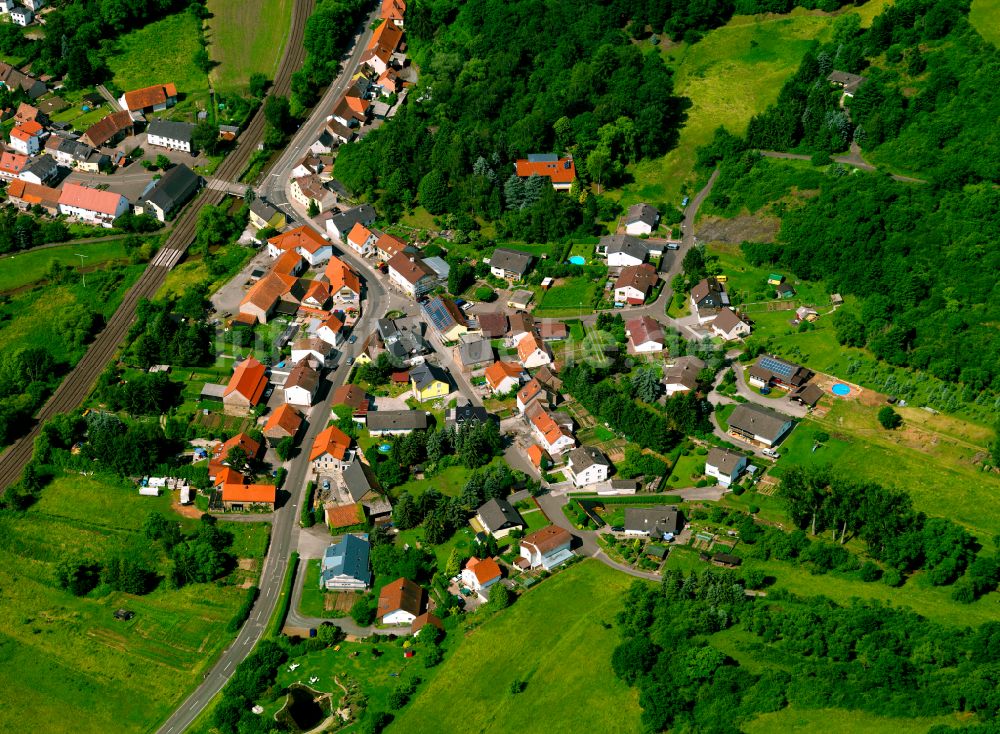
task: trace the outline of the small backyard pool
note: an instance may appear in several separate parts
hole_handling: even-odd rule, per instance
[[[586,264],[586,259],[582,256],[578,255],[574,255],[569,257],[568,261],[574,265],[581,266]]]
[[[392,446],[388,443],[383,443],[379,445],[379,451],[383,453],[390,453]]]
[[[835,383],[831,388],[832,393],[837,396],[844,397],[850,395],[851,391],[850,386],[844,383]]]

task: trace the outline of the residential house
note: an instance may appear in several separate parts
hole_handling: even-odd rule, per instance
[[[315,363],[308,359],[303,359],[295,364],[285,381],[283,389],[285,403],[308,408],[313,404],[319,387],[320,376]]]
[[[772,447],[778,443],[793,427],[793,419],[768,408],[751,403],[745,403],[737,406],[728,420],[729,434],[751,444]]]
[[[748,320],[740,313],[731,308],[723,308],[709,325],[713,334],[727,341],[732,341],[747,336],[751,333],[751,326]]]
[[[426,430],[428,426],[427,414],[423,411],[411,410],[377,410],[368,412],[366,416],[366,426],[371,436],[397,435],[405,435],[411,433],[415,430]]]
[[[369,43],[365,53],[361,58],[361,63],[368,65],[377,74],[383,74],[390,66],[393,55],[396,51],[402,39],[403,32],[401,28],[394,23],[382,23],[375,31]]]
[[[515,163],[516,176],[523,179],[533,176],[539,176],[549,178],[554,189],[568,191],[576,177],[575,163],[571,157],[560,158],[553,154],[529,154],[527,159],[518,159]]]
[[[518,356],[523,367],[527,369],[539,367],[552,363],[552,356],[546,344],[533,334],[529,334],[518,342],[517,346]]]
[[[135,209],[138,214],[148,213],[164,223],[170,215],[185,205],[197,192],[204,180],[184,164],[178,164],[169,169],[162,177],[152,183],[152,189],[143,194],[137,203]]]
[[[801,306],[796,309],[796,318],[802,321],[814,322],[819,318],[819,314],[813,307]]]
[[[272,411],[265,424],[262,432],[272,445],[286,438],[295,437],[298,433],[301,427],[303,419],[301,412],[291,405],[285,403]]]
[[[20,89],[24,91],[30,99],[35,100],[47,93],[48,89],[44,83],[29,74],[23,72],[6,62],[0,62],[0,84],[12,90]]]
[[[392,359],[397,363],[412,365],[418,364],[424,361],[423,355],[427,354],[431,349],[423,336],[425,322],[418,317],[393,319],[378,319],[376,323],[377,335]]]
[[[398,27],[402,28],[404,24],[404,15],[406,8],[406,3],[402,0],[382,0],[381,4],[380,17],[386,22],[394,24]]]
[[[716,318],[723,309],[728,309],[730,305],[729,297],[723,284],[714,277],[709,277],[702,280],[692,288],[690,296],[692,311],[698,318],[700,323],[705,323]]]
[[[328,122],[337,124],[349,129],[359,127],[367,123],[370,101],[357,96],[345,94],[336,103],[330,116]]]
[[[0,157],[0,178],[9,181],[17,178],[29,162],[28,156],[4,151]]]
[[[490,587],[502,579],[502,572],[495,560],[491,558],[479,559],[473,555],[468,561],[461,574],[462,583],[485,599],[488,595]]]
[[[526,453],[531,464],[537,469],[542,472],[546,471],[553,463],[550,455],[537,444],[532,444],[526,449]]]
[[[342,470],[343,480],[354,503],[360,503],[371,520],[376,523],[384,522],[391,514],[391,505],[385,498],[372,469],[361,457],[359,452],[354,452],[351,459]]]
[[[572,535],[566,530],[554,525],[550,525],[526,536],[519,543],[520,559],[516,562],[519,567],[532,569],[539,568],[549,571],[564,563],[573,556],[571,551]]]
[[[539,322],[538,327],[538,333],[545,343],[564,340],[568,337],[569,331],[567,326],[564,322],[555,320],[548,320]]]
[[[45,130],[39,122],[31,120],[15,127],[11,130],[9,139],[11,149],[18,153],[30,156],[38,153],[41,147],[41,136]]]
[[[537,378],[532,378],[521,387],[516,396],[516,404],[519,412],[524,413],[527,407],[537,400],[541,400],[545,406],[550,404],[550,398],[548,392]]]
[[[39,205],[50,215],[58,215],[58,202],[61,192],[57,189],[30,183],[18,179],[8,183],[6,191],[8,200],[21,210],[25,211],[34,206]]]
[[[425,362],[412,368],[409,373],[413,396],[418,402],[425,402],[447,396],[451,390],[447,374],[438,368]]]
[[[365,416],[370,408],[370,401],[364,390],[358,386],[353,384],[343,384],[334,390],[332,398],[332,404],[334,407],[339,406],[345,406],[350,408],[352,415],[356,417]]]
[[[315,173],[294,179],[290,185],[290,191],[292,198],[307,208],[315,204],[317,213],[328,211],[336,206],[337,200],[337,195],[325,186],[324,182]]]
[[[494,395],[506,395],[519,386],[522,378],[525,374],[523,368],[515,363],[496,361],[486,369],[484,374],[487,385]]]
[[[86,187],[75,183],[67,182],[63,186],[59,202],[60,213],[89,223],[111,228],[115,219],[129,211],[129,202],[124,196],[111,192]]]
[[[508,328],[507,314],[502,311],[482,313],[477,316],[478,327],[485,338],[492,339],[502,338],[507,334]]]
[[[435,281],[433,273],[419,258],[399,252],[390,259],[387,264],[390,283],[412,298],[416,298],[428,292],[434,285]]]
[[[238,433],[226,441],[218,443],[213,447],[209,460],[208,474],[213,487],[218,487],[227,482],[244,482],[245,478],[240,473],[247,468],[244,466],[231,466],[229,459],[232,451],[237,448],[241,450],[248,461],[253,461],[259,457],[261,450],[260,443],[245,433]]]
[[[444,626],[440,619],[430,612],[425,612],[417,617],[411,624],[410,631],[412,636],[416,637],[420,635],[421,630],[428,626],[436,628],[439,630],[444,630]]]
[[[497,247],[489,259],[491,273],[496,277],[513,282],[523,279],[530,267],[533,257],[528,253],[503,247]]]
[[[747,468],[748,460],[746,456],[730,449],[726,448],[712,447],[706,458],[705,475],[716,479],[721,486],[727,487],[736,482],[741,472]]]
[[[192,140],[195,129],[194,125],[184,122],[155,120],[147,126],[147,141],[149,145],[189,153],[193,153],[193,144]]]
[[[356,222],[346,237],[346,244],[360,256],[370,256],[374,251],[374,246],[378,236],[366,227],[361,222]]]
[[[494,354],[491,342],[475,335],[464,335],[454,351],[455,361],[460,365],[463,372],[473,374],[479,374],[494,362]]]
[[[320,367],[325,367],[327,360],[333,351],[332,346],[325,341],[316,337],[297,340],[291,344],[291,360],[296,363],[305,359],[315,360]]]
[[[251,286],[240,303],[239,313],[254,317],[262,324],[266,324],[268,320],[277,310],[284,296],[290,293],[297,286],[299,279],[289,274],[280,273],[272,271]]]
[[[328,282],[321,280],[306,280],[306,289],[301,301],[303,307],[322,311],[325,309],[330,300],[330,287]]]
[[[469,325],[464,313],[452,299],[437,296],[422,304],[423,313],[443,343],[453,342],[469,331]]]
[[[174,83],[162,85],[155,85],[127,92],[118,100],[121,108],[128,111],[133,120],[144,120],[146,114],[165,110],[175,104],[177,100],[177,91]]]
[[[823,390],[818,385],[811,383],[801,385],[788,395],[789,400],[796,402],[803,406],[814,407],[820,400],[824,394]]]
[[[535,334],[535,321],[533,316],[529,313],[521,311],[510,315],[508,321],[508,337],[511,343],[516,345],[524,338],[531,334]]]
[[[769,354],[764,354],[759,356],[748,371],[748,382],[752,385],[759,388],[768,387],[778,387],[784,389],[793,389],[805,384],[814,376],[813,372],[805,367],[779,358]]]
[[[50,124],[49,118],[36,107],[22,101],[18,106],[14,116],[14,122],[15,126],[19,126],[27,122],[36,122],[44,127]],[[1,4],[0,6],[0,12],[3,12]]]
[[[624,266],[614,284],[615,303],[626,303],[630,305],[640,305],[644,303],[651,290],[658,280],[658,276],[655,267],[647,262],[637,265]]]
[[[332,247],[322,236],[309,226],[304,225],[269,239],[267,247],[270,256],[276,258],[283,252],[289,250],[295,250],[314,268],[327,261],[332,255]]]
[[[526,524],[518,511],[505,499],[495,498],[488,501],[477,509],[476,518],[483,531],[495,538],[500,539],[506,537],[514,530],[523,530]]]
[[[653,507],[629,507],[625,508],[624,527],[625,535],[632,535],[649,537],[655,540],[666,539],[671,539],[682,531],[685,524],[683,515],[675,506],[657,506]]]
[[[225,408],[225,412],[236,415],[246,415],[249,411],[260,403],[268,384],[266,369],[258,360],[251,356],[236,366],[223,394],[223,401]]]
[[[351,438],[335,425],[331,425],[317,435],[310,452],[310,465],[315,474],[328,473],[334,470],[339,470],[343,471],[352,460],[353,456],[350,452]]]
[[[344,529],[358,526],[364,524],[366,520],[363,506],[359,503],[352,503],[341,505],[327,505],[324,509],[325,522],[331,533],[336,534]]]
[[[638,203],[629,207],[625,219],[625,230],[626,234],[634,236],[649,235],[653,233],[659,225],[660,217],[659,212],[652,206],[646,203]]]
[[[249,218],[252,225],[258,230],[266,228],[280,229],[285,226],[287,220],[285,214],[280,210],[270,204],[264,199],[256,196],[250,204]]]
[[[325,551],[322,559],[319,584],[321,589],[332,590],[365,591],[371,584],[372,576],[369,565],[370,545],[366,537],[349,534],[343,537],[340,542],[329,546]]]
[[[10,16],[13,24],[23,27],[30,25],[34,21],[35,15],[33,11],[29,8],[24,6],[15,6],[10,12]]]
[[[405,241],[393,235],[387,233],[375,232],[376,236],[374,247],[375,253],[380,260],[387,262],[391,260],[397,254],[404,253],[411,255],[416,251],[412,248],[409,248]]]
[[[707,366],[703,360],[693,356],[683,356],[675,359],[673,363],[667,367],[664,378],[665,393],[668,398],[677,393],[697,390],[699,385],[698,380],[700,372]]]
[[[342,331],[344,324],[336,314],[332,314],[321,322],[315,333],[315,336],[334,347],[338,346],[338,341],[342,340]]]
[[[377,214],[373,207],[366,204],[333,215],[327,222],[326,227],[328,235],[339,242],[343,243],[349,232],[353,229],[354,225],[359,223],[366,227],[370,226],[375,221]]]
[[[526,309],[534,298],[534,292],[526,289],[519,289],[512,292],[508,297],[507,306],[513,308],[522,310]]]
[[[777,297],[785,299],[791,298],[795,296],[796,292],[793,286],[788,281],[784,281],[776,286],[776,293]]]
[[[638,266],[647,261],[650,255],[649,248],[645,242],[633,236],[616,234],[602,237],[597,248],[605,253],[609,267]]]
[[[867,78],[859,75],[841,71],[833,70],[827,77],[828,81],[834,86],[841,88],[843,91],[843,98],[853,98],[859,88],[867,82]]]
[[[393,625],[412,624],[423,610],[424,602],[424,590],[414,582],[403,577],[384,586],[381,591],[378,598],[376,615],[379,622],[385,625]]]
[[[110,157],[81,142],[65,138],[58,135],[52,135],[47,139],[44,147],[46,152],[60,165],[80,170],[86,172],[96,173],[110,168]]]
[[[599,449],[589,446],[581,446],[570,451],[567,457],[567,475],[573,482],[576,487],[585,487],[607,480],[611,467],[611,462]]]
[[[31,158],[18,175],[18,179],[38,185],[46,185],[53,182],[59,178],[59,172],[58,165],[52,157],[47,155],[42,155]],[[127,209],[127,199],[126,201],[126,211]]]
[[[331,256],[325,268],[324,273],[329,283],[331,297],[340,305],[348,307],[356,306],[360,302],[361,290],[361,281],[358,273],[338,257]]]
[[[134,134],[134,123],[131,116],[127,110],[122,110],[108,115],[92,125],[81,135],[80,141],[95,148],[115,146],[127,137]]]
[[[628,350],[635,353],[652,353],[662,351],[665,345],[662,324],[648,315],[635,319],[631,319],[625,322],[626,332],[629,339]]]
[[[258,508],[273,511],[276,503],[277,491],[276,485],[235,483],[227,483],[222,485],[221,496],[221,501],[225,511],[239,512]]]
[[[568,417],[558,413],[549,413],[540,402],[536,401],[529,404],[524,413],[540,446],[551,456],[557,456],[576,445],[576,441],[572,434],[572,421]]]
[[[540,367],[534,374],[534,378],[545,388],[552,393],[557,394],[561,392],[563,385],[562,380],[555,375],[551,365]]]
[[[296,164],[290,173],[290,178],[293,179],[314,174],[319,174],[324,168],[323,164],[319,157],[308,153]]]
[[[445,415],[445,428],[458,428],[474,422],[485,423],[491,421],[499,424],[499,420],[497,416],[487,411],[485,407],[474,405],[467,399],[464,404],[453,407],[448,409]]]

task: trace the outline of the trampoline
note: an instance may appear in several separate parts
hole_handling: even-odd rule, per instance
[[[837,396],[842,397],[850,395],[851,391],[850,386],[844,383],[835,383],[831,388],[832,393]]]

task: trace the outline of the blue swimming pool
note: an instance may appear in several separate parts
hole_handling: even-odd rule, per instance
[[[831,388],[831,392],[835,395],[843,397],[848,395],[852,392],[850,386],[844,383],[835,383]]]
[[[379,451],[383,453],[388,453],[391,449],[391,444],[387,443],[383,443],[379,445]]]
[[[569,257],[569,263],[580,266],[584,265],[586,263],[586,259],[583,256],[576,255]]]

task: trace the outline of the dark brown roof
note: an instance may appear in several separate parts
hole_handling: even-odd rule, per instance
[[[498,338],[502,337],[507,333],[508,321],[506,313],[502,311],[482,313],[478,315],[478,322],[483,335],[489,338]]]
[[[572,536],[568,531],[560,527],[553,525],[547,527],[530,534],[523,538],[520,542],[522,546],[529,545],[533,547],[542,555],[546,555],[556,548],[571,541]]]
[[[403,610],[415,615],[420,615],[422,607],[424,592],[422,588],[408,579],[401,578],[383,587],[380,593],[377,608],[377,616],[380,620],[385,615],[399,610]]]

